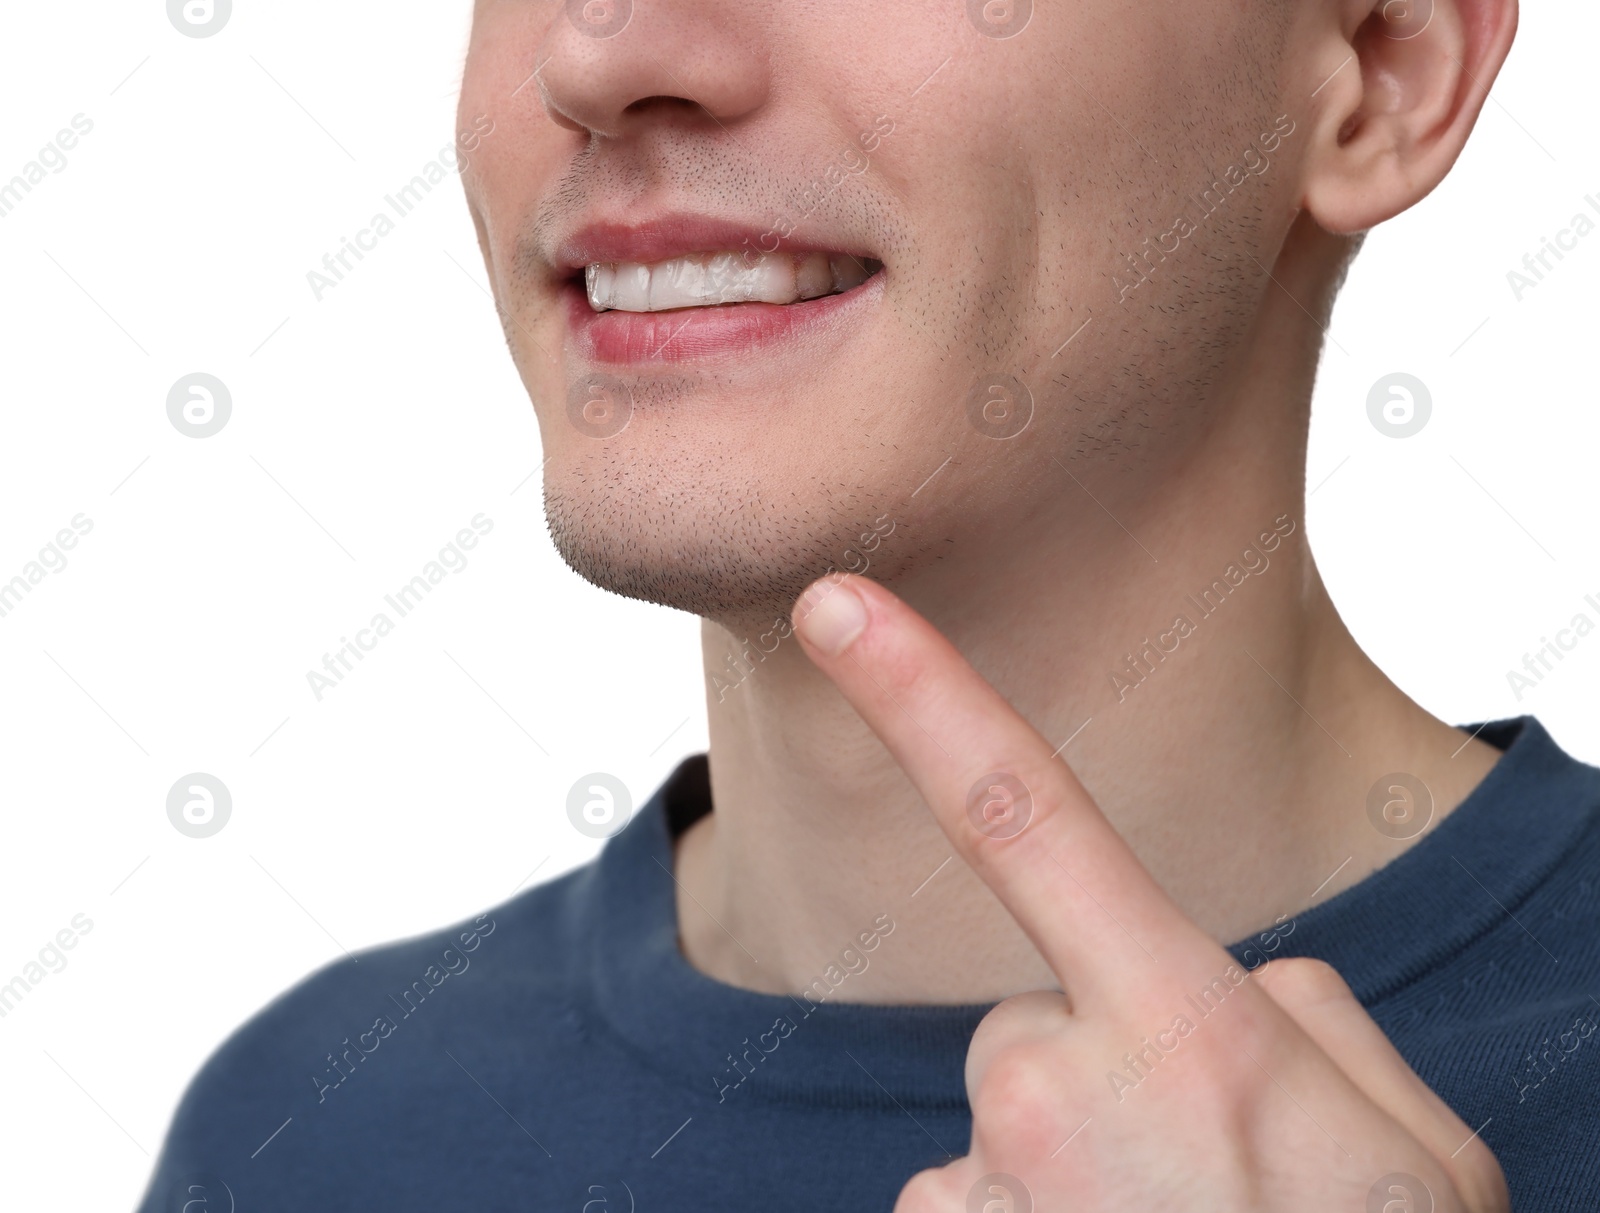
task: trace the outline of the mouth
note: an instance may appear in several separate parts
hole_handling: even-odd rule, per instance
[[[819,252],[751,254],[748,250],[692,254],[650,264],[635,262],[591,262],[584,267],[585,294],[595,313],[611,310],[644,313],[757,302],[781,306],[853,291],[882,269],[882,262],[849,254]]]
[[[884,262],[856,249],[810,246],[761,251],[773,234],[697,217],[675,217],[642,226],[603,225],[585,229],[565,245],[559,260],[569,333],[578,353],[594,361],[637,365],[752,354],[782,340],[846,324],[846,316],[882,294]]]

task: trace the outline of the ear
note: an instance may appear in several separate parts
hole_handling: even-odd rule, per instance
[[[1517,0],[1345,0],[1327,5],[1327,28],[1317,35],[1319,44],[1311,58],[1322,83],[1313,102],[1312,137],[1304,169],[1304,207],[1329,233],[1346,234],[1363,231],[1408,209],[1438,185],[1459,155],[1510,48],[1517,24]]]

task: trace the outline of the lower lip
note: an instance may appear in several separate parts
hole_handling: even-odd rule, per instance
[[[595,362],[636,366],[727,357],[753,352],[844,323],[850,311],[876,299],[881,293],[883,275],[881,271],[861,285],[843,293],[782,305],[754,302],[646,313],[592,310],[582,287],[574,281],[562,285],[570,332],[580,354]]]

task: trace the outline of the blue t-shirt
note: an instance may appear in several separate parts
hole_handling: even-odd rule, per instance
[[[988,1006],[875,1006],[846,1001],[850,981],[894,942],[911,890],[847,940],[804,994],[777,997],[727,986],[691,968],[678,948],[671,840],[710,806],[707,758],[687,759],[592,864],[524,893],[471,922],[331,964],[276,1000],[235,1033],[204,1066],[179,1107],[141,1213],[297,1213],[434,1210],[656,1213],[709,1209],[887,1211],[912,1173],[967,1152],[971,1123],[962,1080],[967,1044]],[[1492,1148],[1506,1171],[1517,1213],[1600,1209],[1600,1002],[1600,771],[1567,757],[1535,720],[1527,717],[1486,726],[1479,735],[1505,752],[1483,783],[1421,841],[1349,890],[1231,949],[1247,967],[1290,954],[1322,957],[1337,968],[1410,1064]]]

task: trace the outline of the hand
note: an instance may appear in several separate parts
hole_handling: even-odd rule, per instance
[[[1408,1066],[1330,966],[1307,959],[1279,960],[1249,973],[1172,903],[1098,809],[1067,765],[933,627],[883,587],[859,577],[831,575],[802,594],[793,618],[803,645],[906,771],[960,856],[986,881],[1049,963],[1062,989],[1007,998],[985,1017],[971,1041],[965,1074],[973,1121],[969,1155],[912,1177],[897,1202],[898,1213],[1154,1210],[1376,1213],[1487,1213],[1510,1210],[1506,1184],[1491,1151]]]

